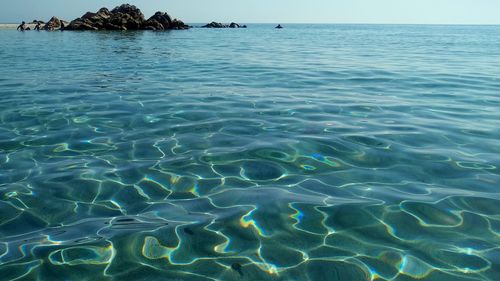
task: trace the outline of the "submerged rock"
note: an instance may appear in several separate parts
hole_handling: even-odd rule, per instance
[[[123,5],[116,7],[110,11],[106,8],[101,8],[97,13],[88,12],[81,17],[74,20],[64,29],[69,30],[159,30],[182,29],[188,29],[189,27],[179,20],[173,19],[165,12],[157,12],[150,18],[147,21],[140,9],[133,5],[123,4]]]

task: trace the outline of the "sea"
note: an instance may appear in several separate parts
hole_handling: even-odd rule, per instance
[[[325,25],[283,24],[281,31],[268,24],[249,24],[247,29],[192,29],[183,31],[75,32],[18,32],[12,28],[0,28],[0,280],[81,280],[286,281],[500,281],[500,26],[430,25]]]

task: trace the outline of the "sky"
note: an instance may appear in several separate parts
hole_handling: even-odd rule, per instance
[[[102,7],[112,8],[122,3],[130,3],[139,7],[148,18],[157,10],[166,11],[172,16],[180,19],[188,23],[202,23],[214,21],[223,22],[256,23],[351,23],[414,24],[500,24],[500,0],[248,0],[244,1],[232,0],[141,0],[0,0],[0,23],[14,23],[22,20],[31,21],[35,19],[48,20],[52,15],[67,20],[71,20],[82,15],[87,11],[95,11]]]

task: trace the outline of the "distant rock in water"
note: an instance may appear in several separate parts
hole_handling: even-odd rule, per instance
[[[32,21],[31,24],[45,24],[45,22],[44,21],[36,20],[36,19]]]
[[[242,25],[232,22],[231,24],[227,25],[220,23],[216,22],[212,22],[208,24],[207,24],[201,27],[204,28],[247,28],[247,26],[246,25]]]
[[[66,26],[65,30],[160,30],[183,29],[188,29],[189,27],[179,20],[173,19],[165,12],[157,12],[150,18],[146,20],[143,13],[135,6],[127,4],[123,4],[110,11],[106,8],[102,8],[98,11],[96,13],[88,12],[81,17],[74,20]]]
[[[61,20],[56,17],[53,17],[44,25],[43,29],[48,31],[60,29],[61,27],[61,23],[63,23],[66,27],[68,23]]]

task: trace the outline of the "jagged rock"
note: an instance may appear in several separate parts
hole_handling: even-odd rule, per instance
[[[125,14],[137,21],[145,21],[145,19],[143,13],[136,6],[128,4],[121,4],[123,5],[114,8],[111,12],[112,15],[123,14]]]
[[[110,18],[111,14],[107,8],[102,8],[96,13],[88,12],[80,18],[76,19],[69,24],[66,29],[69,30],[95,30],[104,29],[109,18]]]
[[[163,12],[158,12],[146,21],[142,12],[135,6],[127,4],[123,4],[110,11],[106,8],[102,8],[96,13],[88,12],[80,18],[78,18],[71,22],[65,29],[68,30],[141,30],[139,29],[148,30],[186,29],[190,27],[186,25],[181,21],[177,20],[172,20],[168,14]]]
[[[60,29],[61,27],[61,20],[56,17],[52,17],[44,26],[43,29],[48,31],[53,30]]]
[[[166,13],[162,12],[156,12],[153,16],[148,19],[145,24],[145,27],[152,27],[156,28],[153,30],[164,30],[169,29],[172,25],[172,20],[170,16]]]
[[[191,27],[187,25],[182,21],[177,19],[172,20],[171,29],[179,30],[183,30],[188,29]]]
[[[92,19],[97,16],[97,13],[88,12],[82,16],[81,19]]]

